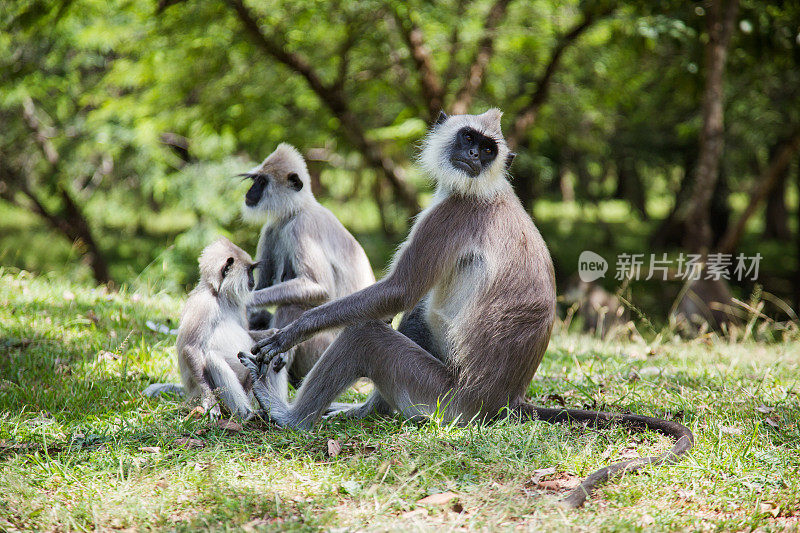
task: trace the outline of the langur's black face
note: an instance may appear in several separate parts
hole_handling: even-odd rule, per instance
[[[497,143],[492,139],[469,127],[464,127],[457,132],[450,151],[450,162],[455,168],[463,171],[473,178],[479,176],[484,170],[490,166],[497,156],[498,150]]]
[[[268,182],[267,176],[260,174],[251,174],[247,176],[253,178],[253,184],[246,193],[245,204],[249,207],[253,207],[257,205],[261,199]]]

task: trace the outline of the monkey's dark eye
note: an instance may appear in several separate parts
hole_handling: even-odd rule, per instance
[[[493,152],[493,150],[489,147],[483,149],[486,154],[492,154]]]
[[[473,142],[473,137],[471,134],[467,133],[466,135],[465,133],[465,140],[470,143]]]

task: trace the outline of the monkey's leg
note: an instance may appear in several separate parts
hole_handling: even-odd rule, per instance
[[[398,331],[443,362],[446,357],[438,351],[434,345],[432,334],[424,318],[425,310],[425,302],[420,302],[411,312],[405,313],[398,327]],[[325,413],[325,418],[340,417],[355,419],[361,419],[372,415],[387,416],[391,415],[395,409],[384,399],[376,388],[365,402],[359,404],[333,403]]]
[[[239,417],[244,420],[251,418],[254,413],[250,401],[249,395],[244,389],[236,373],[220,354],[210,354],[206,364],[206,371],[211,379],[210,380],[213,384],[214,392],[220,397],[231,413]]]
[[[297,345],[294,349],[294,357],[286,363],[289,373],[289,381],[294,387],[299,389],[303,380],[308,374],[325,351],[333,342],[337,336],[337,332],[333,331],[324,331],[313,336],[309,339]]]
[[[310,429],[333,400],[360,377],[367,377],[372,380],[382,397],[394,408],[409,418],[428,416],[437,411],[440,405],[447,405],[455,386],[455,380],[444,364],[411,340],[381,321],[370,321],[346,328],[326,351],[307,377],[293,404],[287,406],[262,380],[254,384],[254,394],[263,407],[269,411],[269,416],[280,425]],[[243,363],[255,371],[255,363],[246,357]],[[455,410],[451,407],[446,411],[450,414]]]

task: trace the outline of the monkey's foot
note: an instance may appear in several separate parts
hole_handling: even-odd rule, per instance
[[[250,373],[253,382],[257,382],[262,375],[262,365],[259,364],[254,356],[249,355],[244,352],[238,352],[238,358],[241,363]]]
[[[359,403],[347,403],[333,402],[321,417],[326,420],[335,418],[351,420],[360,420],[368,417],[375,412],[372,406],[369,402]]]

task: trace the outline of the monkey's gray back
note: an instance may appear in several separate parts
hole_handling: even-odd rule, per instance
[[[293,216],[271,226],[265,225],[262,229],[257,251],[258,260],[261,264],[255,289],[261,289],[296,277],[301,269],[309,269],[308,274],[328,291],[329,299],[335,299],[349,294],[374,283],[375,279],[368,259],[362,247],[333,214],[319,203],[315,202]],[[325,260],[301,263],[301,250],[309,246],[319,246]]]

